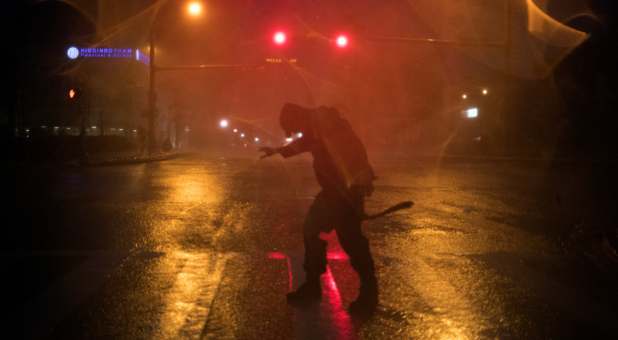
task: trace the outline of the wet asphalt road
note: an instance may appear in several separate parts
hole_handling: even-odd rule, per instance
[[[324,297],[319,305],[298,309],[286,305],[285,294],[303,281],[301,224],[313,196],[319,191],[307,160],[292,161],[197,157],[149,164],[110,167],[19,170],[16,183],[15,235],[19,240],[3,252],[12,279],[11,301],[20,312],[16,324],[26,338],[91,339],[483,339],[611,338],[618,335],[617,291],[602,273],[561,247],[567,213],[555,201],[543,167],[497,164],[442,164],[434,162],[376,162],[376,191],[366,205],[373,212],[408,198],[416,202],[414,208],[365,224],[376,262],[381,293],[379,310],[367,321],[354,320],[345,309],[356,296],[358,282],[333,234],[323,236],[329,240],[329,268],[323,279]]]

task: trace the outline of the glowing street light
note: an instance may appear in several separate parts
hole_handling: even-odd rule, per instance
[[[483,88],[485,89],[482,89],[482,94],[485,95],[483,96],[488,95],[489,91],[487,88]]]
[[[273,42],[277,45],[281,46],[285,44],[287,40],[287,37],[284,31],[278,31],[273,34]]]
[[[233,132],[236,133],[238,132],[238,129],[234,128],[236,129],[233,129]]]
[[[225,129],[226,128],[229,126],[229,121],[226,119],[222,119],[219,121],[219,125],[220,127]]]
[[[257,144],[260,140],[260,138],[259,137],[255,137],[254,140]]]
[[[303,137],[303,133],[301,132],[299,132],[296,134],[297,138],[302,138]]]
[[[477,107],[471,107],[464,111],[465,114],[468,119],[474,119],[478,117],[479,111]]]
[[[240,135],[240,138],[244,138],[245,136],[244,132],[243,134],[242,132]]]
[[[187,12],[190,16],[197,17],[201,15],[203,10],[203,7],[201,2],[197,1],[192,1],[187,4]]]
[[[465,100],[466,99],[468,98],[468,95],[464,93],[465,94],[462,94],[461,98]]]

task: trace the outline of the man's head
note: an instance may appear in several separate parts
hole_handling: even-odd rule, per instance
[[[312,110],[307,108],[302,107],[296,104],[290,103],[286,103],[282,108],[280,114],[280,124],[285,133],[288,137],[295,133],[300,132],[307,133],[309,128],[310,116]]]

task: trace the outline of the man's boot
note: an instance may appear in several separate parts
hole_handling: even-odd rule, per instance
[[[288,303],[296,305],[302,305],[311,303],[317,301],[321,300],[321,286],[319,276],[317,277],[309,278],[295,291],[291,292],[287,294],[287,299]]]

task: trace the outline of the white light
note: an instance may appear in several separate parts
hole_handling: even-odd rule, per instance
[[[489,91],[487,90],[489,89],[483,89],[482,92],[483,95],[487,95]]]
[[[122,128],[120,128],[119,131],[123,132],[125,130]]]
[[[286,40],[286,36],[284,32],[278,31],[280,32],[276,32],[273,37],[273,42],[274,40],[275,44],[280,45],[284,44]]]
[[[72,46],[67,49],[67,55],[69,59],[75,59],[79,57],[79,49],[73,46]]]
[[[219,123],[219,126],[222,128],[227,128],[229,125],[229,121],[226,119],[221,119]]]
[[[242,132],[240,135],[240,138],[244,138],[245,136],[244,132],[243,134]]]
[[[238,129],[234,128],[236,129],[233,129],[233,132],[236,133],[238,132]]]
[[[255,137],[254,140],[255,142],[259,142],[260,141],[259,137]]]
[[[60,128],[58,126],[54,126],[54,130],[56,130]]]
[[[348,40],[347,36],[343,35],[340,35],[336,38],[336,42],[337,46],[342,47],[342,48],[347,46],[348,44]]]
[[[188,5],[187,9],[190,15],[193,16],[199,16],[202,12],[202,7],[201,3],[197,2],[192,2]]]
[[[466,117],[470,119],[473,119],[478,117],[479,112],[478,108],[474,107],[473,107],[466,110],[465,111]]]
[[[97,129],[97,126],[93,126],[90,128],[94,129]]]
[[[303,133],[301,132],[299,132],[296,134],[297,138],[302,138],[303,137]]]
[[[285,137],[285,142],[289,143],[293,141],[293,138],[291,137],[287,137],[286,139]]]
[[[466,100],[468,96],[466,95],[468,94],[462,94],[461,98],[465,100],[465,98]]]

